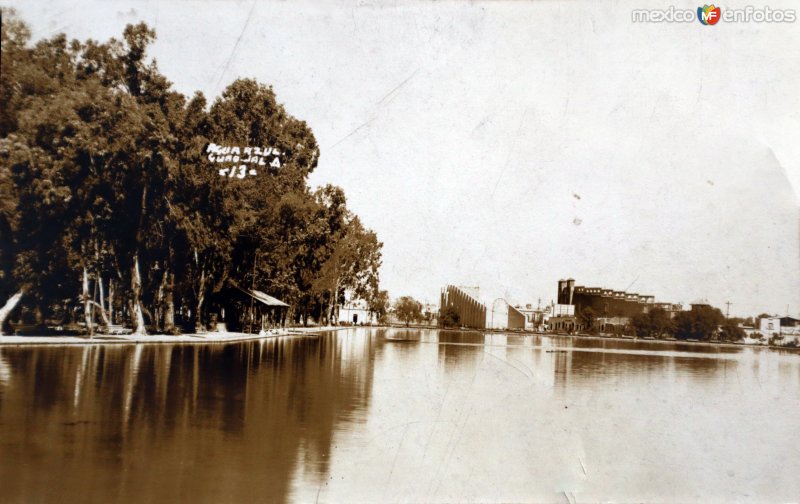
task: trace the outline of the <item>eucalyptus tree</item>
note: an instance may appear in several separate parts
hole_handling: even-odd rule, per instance
[[[143,334],[148,323],[163,331],[173,331],[177,315],[203,329],[209,296],[228,282],[270,290],[295,305],[303,319],[333,305],[343,288],[353,289],[364,298],[377,293],[381,242],[347,210],[343,190],[329,185],[311,192],[307,179],[317,165],[320,150],[308,124],[289,115],[270,88],[248,79],[235,80],[210,107],[200,92],[188,100],[174,89],[146,53],[156,33],[144,24],[126,26],[121,39],[69,41],[62,34],[30,45],[30,30],[10,12],[3,9],[0,132],[0,298],[0,325],[22,297],[31,301],[37,313],[49,310],[81,311],[88,329],[93,327],[96,311],[106,325],[124,319],[117,310],[125,310],[135,333]],[[223,177],[207,155],[210,144],[260,148],[266,163],[257,164],[244,178]]]
[[[321,295],[327,295],[327,320],[334,320],[334,307],[339,305],[345,291],[349,291],[354,298],[366,300],[369,305],[378,294],[378,272],[381,262],[381,245],[374,232],[364,228],[357,216],[348,215],[347,222],[339,232],[331,235],[331,253],[323,264],[313,285],[314,291]]]

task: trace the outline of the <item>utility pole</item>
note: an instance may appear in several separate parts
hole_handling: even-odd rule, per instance
[[[726,304],[726,319],[730,318],[729,317],[729,310],[731,304],[733,304],[729,301],[728,301],[724,304]]]

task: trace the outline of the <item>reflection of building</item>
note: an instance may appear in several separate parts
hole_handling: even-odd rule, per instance
[[[486,328],[486,306],[481,303],[477,300],[477,288],[466,288],[449,285],[442,289],[440,297],[440,311],[447,307],[453,307],[459,316],[460,325],[473,328]]]

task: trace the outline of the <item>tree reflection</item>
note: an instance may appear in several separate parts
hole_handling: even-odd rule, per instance
[[[121,500],[186,501],[285,501],[291,498],[291,484],[295,471],[316,473],[319,483],[325,480],[336,431],[363,417],[370,401],[373,369],[369,336],[350,335],[337,338],[276,339],[249,343],[205,346],[139,345],[3,349],[0,370],[11,376],[0,383],[0,422],[2,426],[0,472],[4,495],[12,501],[68,500],[93,501]]]

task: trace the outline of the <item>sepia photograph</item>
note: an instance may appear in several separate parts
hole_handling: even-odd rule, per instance
[[[0,504],[71,503],[489,503],[800,503],[800,24],[795,1],[733,0],[725,4],[573,0],[0,0],[2,39],[0,66]]]

